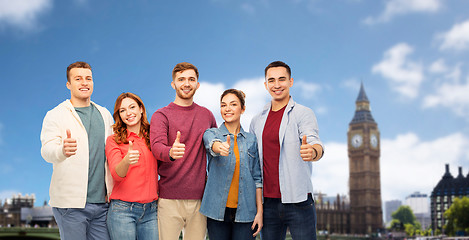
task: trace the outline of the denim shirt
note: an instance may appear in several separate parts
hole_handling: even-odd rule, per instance
[[[200,212],[204,215],[212,219],[223,221],[226,207],[227,200],[235,168],[236,158],[233,152],[234,140],[234,136],[229,132],[224,123],[218,128],[212,128],[206,130],[203,136],[204,143],[207,150],[208,160],[207,170],[208,172],[208,177],[201,205]],[[240,159],[239,189],[238,196],[238,204],[235,218],[235,222],[252,222],[257,212],[256,199],[256,188],[262,188],[262,182],[256,138],[252,133],[245,132],[241,126],[237,139]],[[223,142],[226,141],[227,135],[230,135],[231,141],[229,156],[222,156],[212,151],[212,146],[215,141]]]
[[[314,113],[311,109],[297,103],[290,98],[283,115],[280,126],[279,131],[280,154],[279,159],[279,180],[282,203],[297,203],[307,200],[308,193],[313,193],[312,178],[312,162],[303,161],[300,155],[300,148],[302,141],[302,136],[307,135],[307,144],[318,144],[322,146],[318,133],[318,127],[316,118]],[[263,165],[262,142],[262,136],[267,117],[271,108],[271,103],[269,102],[260,113],[252,119],[249,132],[255,134],[258,140],[258,146],[260,159],[261,169]]]

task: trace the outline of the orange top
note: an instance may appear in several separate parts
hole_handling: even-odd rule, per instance
[[[238,146],[237,142],[237,138],[238,137],[234,136],[234,143],[233,152],[235,156],[236,160],[235,168],[230,188],[227,201],[226,207],[231,208],[237,208],[238,200],[239,183],[240,165],[240,158]]]

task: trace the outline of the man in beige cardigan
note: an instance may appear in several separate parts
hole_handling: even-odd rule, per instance
[[[54,217],[59,227],[61,239],[109,239],[106,224],[106,218],[108,206],[107,197],[112,189],[112,179],[107,166],[104,147],[107,136],[112,134],[113,118],[107,109],[94,103],[90,99],[93,92],[93,82],[91,66],[84,62],[75,62],[67,67],[67,87],[71,93],[70,99],[63,102],[47,113],[44,119],[41,134],[42,149],[41,154],[45,161],[53,164],[53,170],[50,187],[50,204],[53,208]]]

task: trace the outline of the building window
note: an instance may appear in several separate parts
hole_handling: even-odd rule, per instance
[[[437,196],[436,201],[438,203],[440,203],[440,196]]]
[[[438,227],[441,228],[442,227],[441,222],[441,220],[438,220]]]
[[[437,217],[437,219],[441,219],[441,212],[438,212]]]
[[[444,205],[444,210],[446,211],[448,208],[448,204],[446,202]]]
[[[444,202],[446,203],[448,199],[447,196],[444,196]]]
[[[441,205],[439,203],[437,206],[437,211],[440,211],[441,209]]]

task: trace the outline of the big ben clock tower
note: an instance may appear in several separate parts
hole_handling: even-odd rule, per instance
[[[353,118],[349,125],[348,135],[349,177],[350,202],[351,220],[351,232],[357,234],[369,234],[383,228],[380,182],[380,139],[378,127],[371,114],[370,105],[362,83],[360,89],[356,102],[356,110]]]

